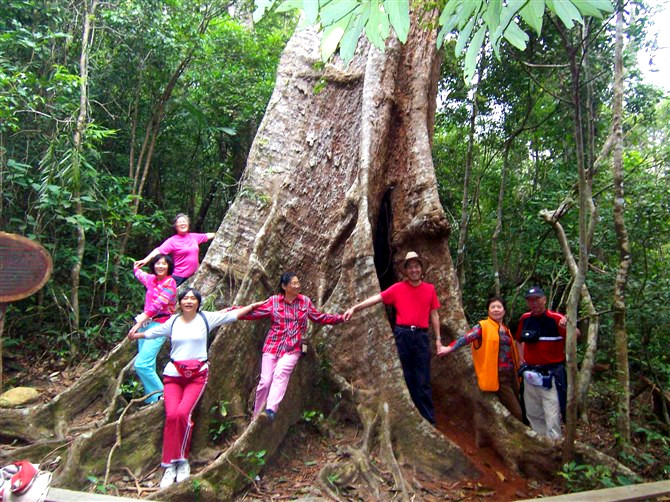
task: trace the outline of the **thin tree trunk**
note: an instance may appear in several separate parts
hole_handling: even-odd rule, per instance
[[[482,76],[484,56],[482,56],[478,69],[478,77],[477,82],[472,91],[472,103],[468,141],[468,145],[463,183],[463,193],[458,243],[457,247],[456,268],[459,285],[461,292],[465,286],[465,257],[466,245],[470,215],[468,207],[469,205],[469,186],[474,154],[474,141],[476,121],[478,114],[478,87]]]
[[[580,74],[579,57],[581,45],[575,46],[569,42],[567,34],[563,28],[559,27],[568,55],[571,74],[572,96],[572,102],[574,110],[574,135],[578,175],[579,211],[579,250],[576,274],[573,281],[568,298],[567,306],[566,367],[568,379],[566,418],[566,435],[563,446],[563,463],[571,461],[574,456],[574,445],[576,433],[577,411],[576,393],[577,385],[577,359],[576,348],[577,321],[582,288],[585,283],[586,276],[588,269],[588,254],[589,208],[591,193],[584,157],[584,144],[581,105]]]
[[[496,295],[501,297],[501,290],[500,269],[498,257],[498,238],[502,232],[503,224],[503,209],[504,195],[509,157],[509,151],[513,142],[509,138],[505,143],[503,158],[503,163],[501,171],[497,210],[496,215],[496,226],[491,238],[492,262],[494,273],[494,283]]]
[[[83,20],[82,46],[80,56],[79,70],[80,82],[80,99],[79,112],[73,137],[74,149],[73,159],[75,176],[73,194],[75,202],[75,211],[77,216],[82,218],[84,212],[81,200],[81,163],[83,151],[83,139],[87,125],[88,113],[88,59],[95,18],[95,11],[97,7],[97,0],[92,0],[91,4],[85,3],[86,11]],[[70,357],[74,358],[79,350],[77,345],[80,327],[80,316],[79,297],[80,275],[85,251],[86,241],[85,229],[81,223],[77,222],[75,226],[77,235],[76,258],[70,272],[71,285],[70,304],[72,315],[71,323],[72,331],[69,341]]]
[[[619,0],[616,22],[615,63],[613,105],[613,131],[615,138],[612,167],[614,187],[613,216],[619,254],[619,265],[614,285],[613,304],[613,330],[615,341],[617,369],[617,379],[619,383],[619,392],[617,396],[617,446],[620,451],[630,447],[630,402],[628,352],[628,337],[625,323],[626,319],[625,291],[631,262],[631,252],[624,217],[623,137],[622,122],[623,82],[624,69],[623,64],[623,31],[624,27],[623,12],[623,4]]]
[[[587,311],[589,322],[587,336],[586,347],[577,380],[577,409],[581,420],[586,423],[588,419],[587,413],[588,391],[590,385],[597,347],[599,328],[599,316],[592,299],[588,288],[585,283],[581,291],[581,299]],[[576,277],[578,268],[565,231],[559,220],[565,213],[565,201],[557,210],[553,211],[544,210],[540,212],[540,216],[553,227],[572,278]]]

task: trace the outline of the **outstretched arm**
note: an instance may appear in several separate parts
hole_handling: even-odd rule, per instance
[[[433,330],[435,334],[436,340],[436,350],[438,354],[443,346],[441,342],[440,322],[438,310],[434,309],[430,311],[430,319]]]
[[[382,302],[382,298],[381,294],[376,294],[361,302],[355,305],[347,310],[344,315],[344,320],[346,321],[350,320],[354,313],[358,311],[372,306],[378,303]]]
[[[128,333],[128,339],[135,340],[141,338],[151,338],[166,337],[170,336],[172,324],[172,321],[168,321],[164,323],[142,332],[137,332],[137,324],[131,328],[131,329]]]
[[[140,260],[134,262],[134,265],[133,265],[135,269],[143,267],[147,265],[152,258],[153,258],[161,252],[159,251],[157,247],[156,249],[152,250],[146,257]]]
[[[469,330],[465,335],[461,336],[452,342],[447,346],[442,346],[438,348],[437,353],[438,356],[443,356],[455,351],[464,346],[472,343],[477,340],[482,340],[482,330],[480,325],[477,324]]]
[[[265,303],[265,299],[264,301],[255,302],[248,305],[240,308],[234,309],[235,314],[236,314],[238,319],[242,316],[244,316],[248,314],[253,310],[259,307]]]

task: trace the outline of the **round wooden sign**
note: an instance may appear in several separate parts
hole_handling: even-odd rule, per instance
[[[51,275],[52,269],[52,261],[50,255],[39,243],[18,235],[0,232],[0,303],[6,303],[19,300],[31,295],[43,287]]]

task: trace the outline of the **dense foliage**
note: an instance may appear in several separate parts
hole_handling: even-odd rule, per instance
[[[195,230],[215,231],[232,198],[256,130],[272,91],[279,56],[296,22],[290,17],[270,16],[251,29],[249,5],[194,0],[175,2],[120,1],[97,5],[88,57],[88,117],[78,164],[72,139],[79,111],[81,38],[85,3],[11,0],[0,5],[0,162],[2,190],[0,228],[38,240],[49,250],[55,263],[53,277],[40,293],[8,308],[4,347],[68,357],[74,339],[82,352],[105,348],[127,330],[128,321],[141,303],[142,288],[132,277],[132,260],[140,258],[171,233],[170,222],[177,212],[191,213]],[[70,297],[71,271],[76,259],[76,224],[85,229],[86,239],[79,291],[81,323],[75,324]],[[138,174],[149,163],[142,192],[137,193]],[[144,144],[155,131],[155,143],[151,152]],[[78,200],[83,205],[82,215],[73,210]],[[127,228],[131,231],[125,249],[122,243]],[[154,127],[160,106],[163,114],[158,126]],[[133,205],[139,196],[140,204],[136,211]]]

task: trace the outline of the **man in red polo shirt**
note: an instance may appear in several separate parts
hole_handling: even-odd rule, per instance
[[[546,309],[546,297],[541,288],[534,286],[526,292],[526,301],[530,312],[524,313],[521,317],[515,338],[521,345],[519,353],[524,364],[522,368],[524,380],[523,398],[527,417],[534,431],[553,440],[562,439],[561,416],[565,409],[567,382],[565,363],[566,318],[560,313]]]
[[[441,346],[440,337],[440,323],[438,309],[440,305],[433,284],[421,281],[425,268],[424,263],[417,253],[409,251],[404,259],[403,268],[407,279],[398,283],[352,307],[345,312],[344,318],[347,322],[355,312],[382,302],[386,305],[392,305],[396,311],[396,325],[393,331],[404,376],[411,397],[422,416],[432,424],[435,424],[434,410],[430,380],[430,355],[428,331],[429,322],[436,334],[438,350]]]

